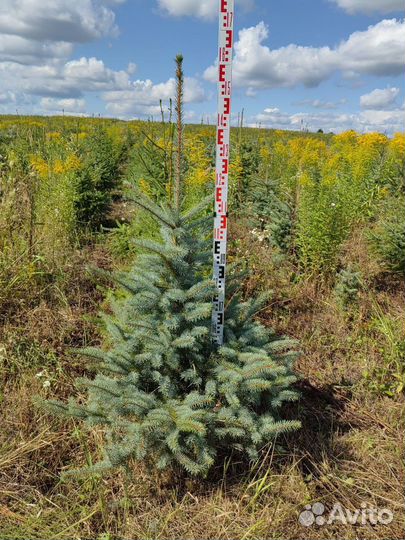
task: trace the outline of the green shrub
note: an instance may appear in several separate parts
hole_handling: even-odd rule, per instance
[[[277,248],[280,252],[285,253],[291,250],[292,246],[293,222],[293,214],[291,206],[282,199],[274,182],[260,179],[252,181],[250,187],[251,189],[249,214],[255,225],[258,224],[263,231],[265,237],[273,247]]]
[[[347,213],[348,209],[340,185],[330,185],[319,182],[314,182],[304,186],[298,209],[297,238],[298,255],[302,269],[305,273],[327,275],[334,272],[337,265],[340,246],[347,237],[349,232],[349,222]]]
[[[138,248],[133,240],[140,237],[148,239],[156,239],[160,238],[159,229],[159,225],[153,220],[149,214],[139,207],[130,222],[126,223],[121,223],[117,222],[116,228],[111,230],[109,237],[108,244],[111,251],[116,257],[125,260],[131,259],[135,254]]]
[[[135,242],[143,251],[130,271],[115,275],[115,280],[126,292],[126,299],[114,306],[115,316],[104,316],[110,343],[108,350],[88,349],[80,353],[96,360],[100,369],[95,379],[80,381],[89,391],[87,405],[81,405],[71,401],[69,405],[53,402],[47,405],[56,412],[84,419],[91,425],[102,425],[108,434],[104,458],[94,471],[126,464],[130,458],[155,462],[160,469],[178,463],[192,474],[206,474],[221,449],[245,452],[252,458],[256,458],[258,449],[281,433],[298,428],[299,422],[282,420],[281,406],[284,402],[297,399],[297,394],[291,387],[296,378],[292,372],[292,364],[297,355],[292,350],[296,342],[280,337],[252,320],[262,301],[242,302],[235,292],[239,284],[229,279],[228,290],[230,301],[226,311],[225,344],[218,351],[211,339],[211,316],[214,285],[206,276],[211,274],[212,245],[209,235],[213,219],[204,216],[206,203],[182,214],[168,207],[159,207],[139,194],[135,198],[136,203],[147,210],[161,225],[161,241],[139,240]]]
[[[389,270],[398,273],[405,274],[405,199],[401,198],[391,202],[387,211],[379,220],[369,237],[372,249],[377,255],[382,265]]]
[[[230,186],[230,199],[235,207],[243,207],[248,197],[251,177],[258,173],[260,156],[257,144],[247,141],[243,141],[231,146]]]
[[[362,280],[361,273],[353,271],[351,268],[340,270],[337,278],[334,290],[335,295],[339,303],[344,310],[355,304],[358,300],[360,291],[362,287]]]
[[[103,129],[96,129],[84,142],[82,147],[83,165],[81,169],[77,174],[77,192],[76,207],[78,222],[82,225],[97,229],[103,222],[107,211],[111,203],[113,191],[118,185],[119,178],[120,150],[115,147],[113,141]]]

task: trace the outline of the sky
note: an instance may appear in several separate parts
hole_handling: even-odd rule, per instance
[[[0,0],[0,114],[78,114],[127,119],[160,117],[159,100],[163,100],[166,109],[169,98],[174,97],[174,56],[179,53],[184,55],[186,122],[215,123],[216,111],[217,0]],[[235,122],[243,108],[246,125],[283,129],[341,132],[352,128],[360,132],[380,131],[389,134],[404,130],[405,110],[404,74],[405,70],[405,28],[403,0],[236,0],[233,117]]]

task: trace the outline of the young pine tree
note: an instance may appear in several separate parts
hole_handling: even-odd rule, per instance
[[[207,213],[208,200],[190,210],[182,210],[181,157],[177,162],[177,173],[173,202],[159,205],[141,194],[134,194],[135,203],[149,213],[160,225],[160,241],[133,240],[142,251],[130,271],[116,273],[113,277],[117,285],[125,291],[124,297],[113,305],[113,315],[104,315],[108,337],[108,347],[104,349],[90,348],[77,352],[96,361],[99,369],[94,380],[83,379],[79,382],[88,389],[87,404],[50,402],[48,406],[55,412],[83,419],[87,424],[103,426],[106,434],[105,458],[91,470],[101,470],[126,464],[131,459],[153,461],[160,469],[178,463],[192,474],[206,474],[221,448],[239,450],[255,458],[259,449],[278,434],[298,428],[300,422],[283,420],[281,414],[282,403],[297,399],[297,394],[290,386],[297,380],[292,371],[292,364],[296,356],[293,340],[281,338],[252,319],[263,303],[260,299],[243,302],[237,294],[238,278],[228,279],[228,303],[226,311],[225,345],[218,349],[211,339],[211,316],[214,285],[210,278],[212,261],[211,218]]]

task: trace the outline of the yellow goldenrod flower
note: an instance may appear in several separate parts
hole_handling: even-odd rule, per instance
[[[41,156],[33,155],[31,155],[29,160],[31,168],[36,172],[39,177],[43,179],[47,177],[48,177],[49,171],[49,167],[47,163]]]

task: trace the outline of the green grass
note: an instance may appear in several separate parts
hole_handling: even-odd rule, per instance
[[[302,354],[296,365],[302,399],[286,413],[302,419],[303,428],[296,434],[280,438],[273,446],[264,448],[257,463],[242,462],[235,456],[226,456],[206,480],[191,479],[176,469],[162,474],[134,462],[128,470],[84,478],[63,475],[67,470],[95,462],[100,457],[103,433],[50,416],[33,404],[33,397],[66,399],[72,395],[81,398],[72,381],[78,376],[92,374],[91,367],[69,353],[70,347],[99,344],[102,338],[96,323],[98,310],[105,303],[106,287],[86,271],[89,266],[107,269],[126,265],[133,255],[129,247],[131,234],[139,234],[143,227],[136,221],[113,233],[98,232],[75,241],[64,264],[51,270],[43,262],[25,267],[3,250],[0,264],[0,332],[0,539],[95,539],[99,540],[178,539],[260,540],[265,539],[402,539],[405,525],[403,443],[404,405],[404,336],[403,312],[405,286],[395,273],[386,271],[369,248],[367,237],[368,224],[358,224],[338,253],[338,267],[360,269],[363,282],[355,303],[343,311],[335,295],[333,278],[322,280],[301,275],[293,249],[288,257],[277,258],[269,245],[251,234],[252,225],[237,212],[232,221],[230,261],[243,263],[249,273],[243,291],[248,296],[259,291],[272,291],[268,306],[257,315],[263,323],[300,340]],[[297,519],[306,504],[321,502],[329,508],[337,501],[349,509],[359,508],[362,502],[394,510],[394,521],[386,527],[332,526],[302,528]],[[119,193],[109,221],[124,215],[124,223],[133,219],[133,209],[122,204]],[[64,119],[69,129],[81,131],[86,125],[76,119]],[[212,128],[194,126],[187,128],[191,134],[203,129],[208,139],[214,134]],[[246,137],[260,138],[264,130],[245,131]],[[49,128],[57,129],[60,119],[48,119]],[[271,132],[265,134],[271,140],[281,136]]]

